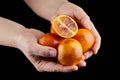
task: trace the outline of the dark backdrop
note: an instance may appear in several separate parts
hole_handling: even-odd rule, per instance
[[[100,34],[102,39],[101,47],[97,55],[93,56],[87,60],[87,66],[79,69],[78,71],[69,73],[55,73],[41,72],[37,72],[35,68],[33,66],[27,59],[20,50],[14,48],[2,46],[0,46],[0,60],[2,68],[0,68],[2,72],[1,72],[4,79],[11,79],[19,80],[17,79],[25,80],[23,79],[40,80],[55,80],[57,79],[62,80],[66,79],[71,80],[98,79],[111,78],[116,78],[117,76],[117,71],[120,71],[116,68],[118,67],[118,63],[116,63],[118,58],[117,54],[119,54],[118,39],[119,33],[116,31],[120,30],[116,28],[120,25],[116,25],[117,23],[117,14],[116,9],[118,10],[115,3],[111,1],[105,2],[103,1],[105,0],[69,0],[77,5],[82,7],[90,17]],[[28,27],[28,28],[33,27],[37,29],[41,30],[44,32],[49,32],[50,24],[49,22],[39,17],[35,14],[32,11],[23,1],[24,0],[1,0],[0,3],[0,16],[3,17],[10,19]]]

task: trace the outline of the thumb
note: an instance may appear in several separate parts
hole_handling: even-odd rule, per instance
[[[51,47],[45,46],[44,46],[37,44],[38,45],[34,47],[32,53],[33,54],[37,56],[48,57],[56,57],[57,53],[56,49]]]

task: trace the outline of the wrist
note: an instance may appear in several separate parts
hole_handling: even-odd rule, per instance
[[[50,21],[51,23],[54,17],[55,18],[58,14],[57,13],[60,7],[65,4],[69,2],[66,0],[59,0],[55,2],[54,1],[52,5],[54,6],[52,7],[47,11],[49,11],[48,14],[49,12],[48,17],[46,15],[46,19]],[[50,14],[50,15],[49,16],[49,14]]]
[[[26,36],[25,38],[26,34],[28,34],[28,29],[24,27],[20,27],[22,28],[18,30],[20,31],[17,32],[15,37],[14,38],[15,43],[15,47],[21,50],[22,48],[25,44],[25,40]]]
[[[52,21],[55,17],[59,15],[59,12],[58,12],[60,8],[61,7],[66,4],[69,3],[67,0],[63,0],[65,1],[61,2],[61,4],[56,4],[56,6],[52,15],[50,16],[49,21],[52,22]]]
[[[0,41],[0,45],[12,47],[17,48],[18,38],[21,33],[24,28],[25,30],[24,26],[23,26],[20,24],[6,18],[0,17],[0,27],[1,25],[0,32],[0,39],[1,37]]]
[[[24,0],[27,5],[39,16],[45,19],[50,21],[51,23],[52,18],[55,16],[57,11],[60,6],[69,1],[65,0],[36,0],[38,1],[32,0]]]

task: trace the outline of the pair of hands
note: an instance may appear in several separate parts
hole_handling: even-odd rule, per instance
[[[59,8],[53,17],[52,17],[51,21],[52,23],[52,19],[56,17],[57,15],[64,14],[74,17],[75,17],[79,24],[80,25],[81,25],[86,28],[90,29],[93,33],[95,37],[95,41],[96,40],[94,45],[92,49],[89,51],[85,53],[84,52],[83,60],[77,65],[69,66],[65,66],[60,64],[56,61],[50,59],[51,57],[53,58],[57,56],[57,52],[56,49],[52,48],[53,47],[43,46],[38,43],[38,39],[43,35],[45,34],[41,31],[34,29],[27,29],[26,27],[26,31],[21,37],[21,39],[19,39],[21,43],[17,44],[19,45],[18,47],[25,55],[30,61],[39,72],[45,71],[48,72],[69,72],[78,70],[79,66],[80,67],[86,66],[86,64],[85,60],[92,56],[93,54],[97,54],[98,51],[100,47],[101,42],[101,38],[99,34],[94,25],[87,14],[84,11],[81,7],[79,7],[76,5],[69,2],[65,3],[60,7]]]

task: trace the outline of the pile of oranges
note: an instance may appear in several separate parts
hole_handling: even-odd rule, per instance
[[[50,31],[51,32],[47,33],[40,38],[38,42],[42,45],[47,46],[53,47],[57,49],[58,53],[57,58],[60,63],[64,65],[77,65],[80,61],[81,60],[84,53],[91,49],[94,44],[95,40],[93,33],[89,30],[85,28],[81,27],[78,26],[76,21],[71,17],[67,15],[60,15],[55,18],[54,19],[51,25]]]

